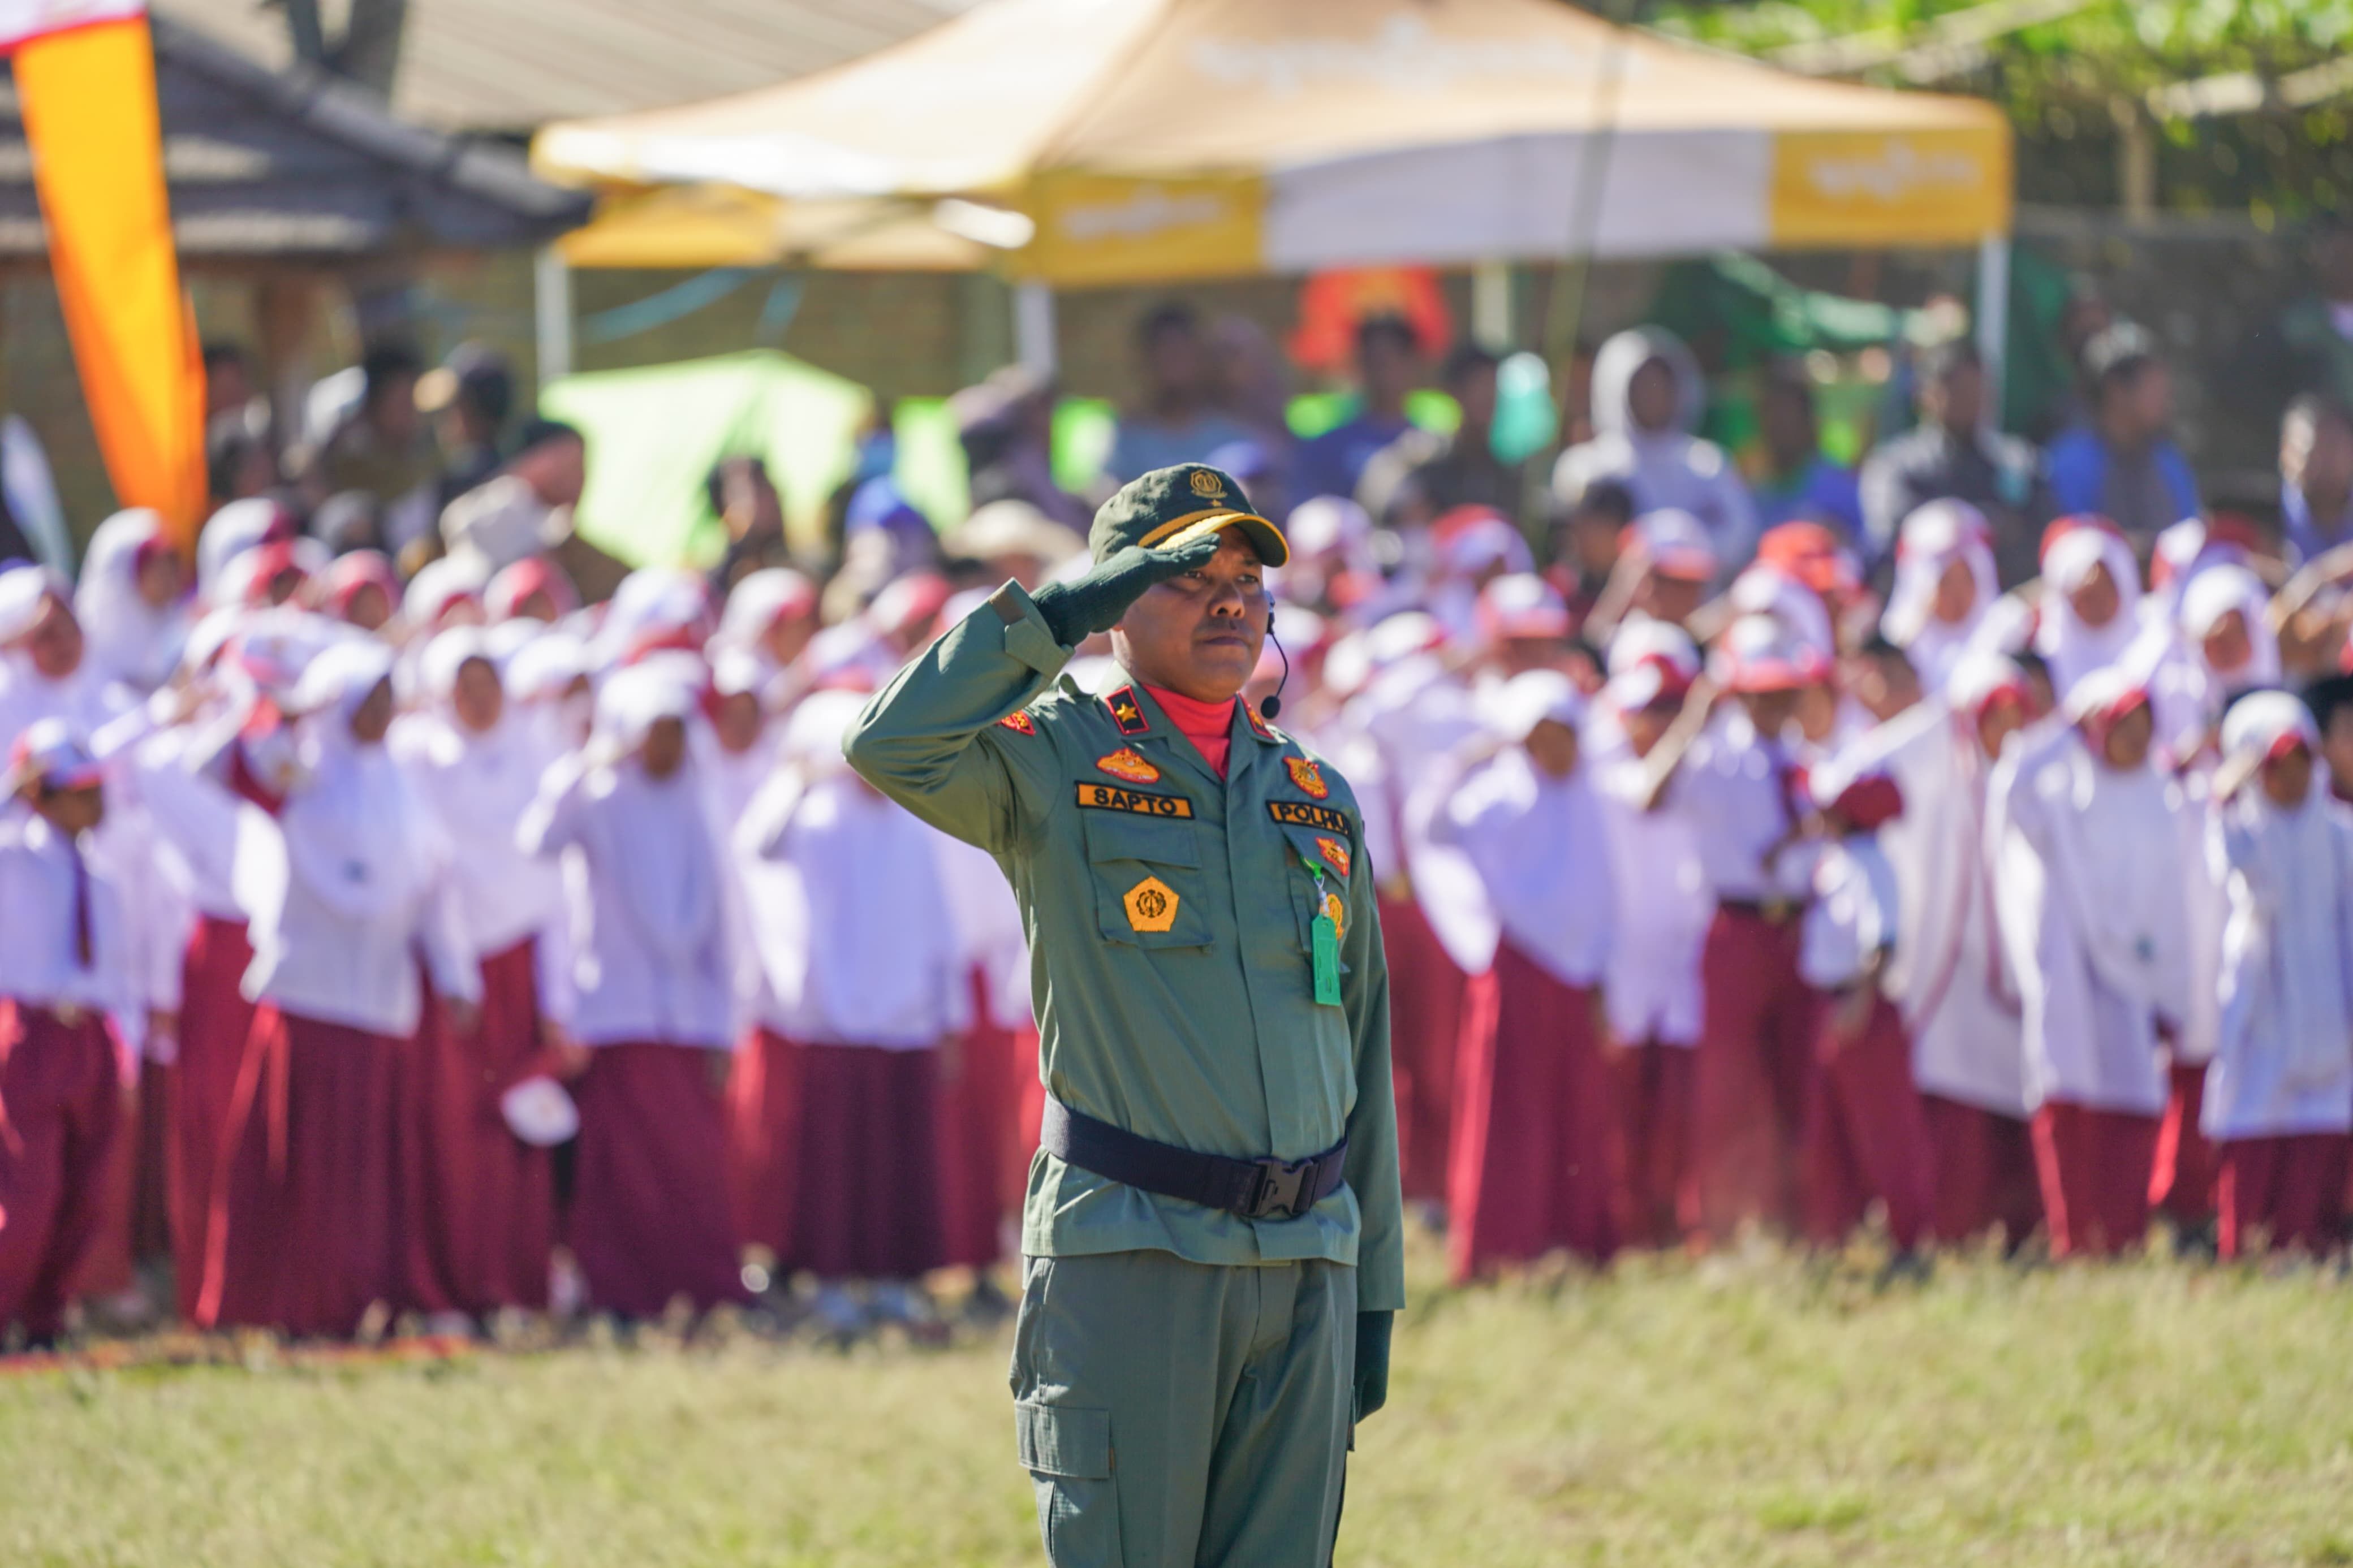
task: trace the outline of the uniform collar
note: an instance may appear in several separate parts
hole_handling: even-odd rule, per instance
[[[1211,787],[1223,791],[1241,776],[1250,749],[1229,744],[1226,776],[1221,779],[1168,715],[1139,678],[1122,667],[1119,679],[1099,700],[1123,741],[1132,746],[1140,743],[1182,763]],[[1246,702],[1237,701],[1235,724],[1263,743],[1281,743],[1261,731],[1255,713]]]

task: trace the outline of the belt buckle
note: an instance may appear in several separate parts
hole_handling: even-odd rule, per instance
[[[1794,915],[1797,906],[1795,900],[1778,897],[1768,897],[1761,901],[1760,913],[1768,923],[1778,927],[1787,924]]]
[[[1314,1158],[1288,1163],[1268,1157],[1252,1162],[1260,1173],[1244,1216],[1256,1219],[1274,1217],[1298,1218],[1314,1206],[1310,1180],[1317,1163]]]
[[[79,1028],[85,1016],[84,1009],[70,1002],[59,1004],[50,1009],[51,1014],[60,1025],[68,1028]]]

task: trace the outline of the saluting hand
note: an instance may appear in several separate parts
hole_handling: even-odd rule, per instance
[[[1117,551],[1073,583],[1049,584],[1031,597],[1059,644],[1074,647],[1089,637],[1114,627],[1129,607],[1151,587],[1207,565],[1217,554],[1223,536],[1213,531],[1174,549],[1131,546]]]

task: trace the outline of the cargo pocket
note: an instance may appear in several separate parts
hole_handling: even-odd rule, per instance
[[[1126,813],[1083,811],[1087,851],[1094,881],[1100,931],[1104,940],[1145,948],[1204,947],[1210,940],[1209,920],[1198,896],[1200,864],[1196,824],[1188,819],[1156,819]]]
[[[1031,1473],[1043,1542],[1053,1568],[1119,1568],[1123,1559],[1109,1410],[1022,1402],[1016,1405],[1019,1461]]]

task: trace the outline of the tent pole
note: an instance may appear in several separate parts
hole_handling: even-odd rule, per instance
[[[1474,341],[1490,349],[1501,351],[1517,347],[1514,321],[1510,263],[1493,259],[1477,263],[1472,273],[1472,334]]]
[[[1016,357],[1021,366],[1044,377],[1052,377],[1057,368],[1055,303],[1053,291],[1050,284],[1034,280],[1017,284],[1013,296]]]
[[[534,258],[534,310],[538,384],[542,388],[572,372],[574,358],[573,310],[570,269],[555,245],[542,247]]]
[[[2009,303],[2011,239],[2008,234],[1988,234],[1979,244],[1975,317],[1977,344],[1984,373],[1986,421],[1989,428],[2001,427]]]

